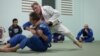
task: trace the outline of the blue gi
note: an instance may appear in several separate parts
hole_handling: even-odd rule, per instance
[[[23,28],[25,31],[26,27],[28,27],[32,25],[32,23],[28,21],[28,23],[27,21],[24,25],[23,23]]]
[[[94,40],[93,33],[92,29],[88,28],[87,31],[88,29],[88,33],[86,33],[84,28],[82,29],[81,29],[77,35],[76,39],[78,40],[82,37],[79,36],[83,35],[82,41],[83,40],[85,42],[92,42]]]
[[[53,33],[53,42],[57,43],[59,41],[64,41],[64,39],[65,39],[63,34],[55,33]]]
[[[27,38],[26,36],[19,34],[15,36],[11,39],[10,38],[9,42],[11,45],[11,47],[16,46],[14,45],[20,44],[20,48],[22,49],[26,46],[27,46],[34,51],[46,51],[47,49],[50,45],[52,35],[48,26],[43,20],[38,26],[38,29],[42,30],[45,36],[46,35],[48,37],[48,41],[45,41],[40,37],[36,35],[32,36],[31,38]]]

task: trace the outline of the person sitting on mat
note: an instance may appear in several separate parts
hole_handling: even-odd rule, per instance
[[[36,28],[32,29],[34,28],[30,28],[29,31],[33,33],[33,36],[29,38],[24,35],[20,34],[16,35],[8,41],[8,43],[1,48],[0,47],[0,52],[16,52],[19,48],[23,49],[25,46],[29,47],[32,51],[36,51],[41,52],[46,51],[51,45],[50,46],[51,42],[51,39],[52,35],[50,30],[47,24],[42,20],[33,12],[30,14],[30,21],[34,26]]]
[[[8,31],[9,33],[9,37],[11,38],[16,35],[18,34],[22,34],[22,29],[18,24],[18,19],[16,18],[15,17],[12,21],[13,24],[9,27]]]
[[[89,28],[88,24],[85,24],[83,29],[81,29],[77,35],[76,39],[80,41],[81,42],[93,42],[94,41],[93,32],[91,28]],[[80,36],[83,35],[82,37]]]

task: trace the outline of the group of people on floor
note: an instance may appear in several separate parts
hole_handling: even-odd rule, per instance
[[[28,47],[33,51],[37,51],[41,52],[42,50],[42,52],[47,50],[47,49],[51,47],[51,42],[53,37],[53,41],[56,42],[60,41],[64,41],[65,38],[64,37],[66,36],[76,45],[81,48],[82,48],[82,42],[91,42],[95,39],[93,37],[93,33],[92,28],[91,30],[87,24],[85,25],[84,26],[84,27],[78,34],[76,38],[73,35],[70,30],[61,23],[58,19],[58,18],[60,15],[58,11],[54,9],[50,6],[41,6],[36,2],[34,2],[31,6],[31,7],[34,12],[31,12],[29,16],[29,21],[24,24],[23,25],[23,29],[28,31],[32,33],[33,35],[28,38],[29,37],[22,34],[22,30],[20,26],[18,24],[18,19],[14,18],[12,22],[14,23],[9,27],[9,32],[10,40],[7,41],[7,45],[6,43],[1,49],[0,47],[0,52],[15,52],[20,48],[22,49],[27,46]],[[54,30],[52,33],[51,30]],[[82,37],[80,36],[83,35]]]

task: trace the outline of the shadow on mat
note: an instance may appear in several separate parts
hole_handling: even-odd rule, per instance
[[[67,52],[78,51],[82,49],[77,49],[75,48],[71,49],[61,48],[57,49],[59,48],[55,48],[53,49],[49,49],[45,52],[39,52],[27,50],[19,51],[16,52],[22,54],[35,53],[49,53],[62,52]]]
[[[34,53],[40,53],[42,52],[38,52],[29,50],[24,50],[22,51],[17,51],[17,53],[23,54]]]
[[[48,53],[52,52],[50,53],[55,52],[66,52],[77,51],[78,51],[82,49],[73,49],[75,48],[71,49],[65,49],[67,48],[63,49],[65,48],[60,48],[58,49],[50,49],[46,52],[50,52]]]

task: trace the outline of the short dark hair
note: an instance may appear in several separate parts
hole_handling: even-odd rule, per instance
[[[36,13],[35,12],[31,12],[29,16],[33,19],[31,20],[40,20],[40,19]]]
[[[34,2],[31,6],[32,7],[34,7],[34,5],[39,5],[38,2]]]
[[[19,19],[15,18],[11,21],[15,22],[13,21],[19,21],[17,20]]]

